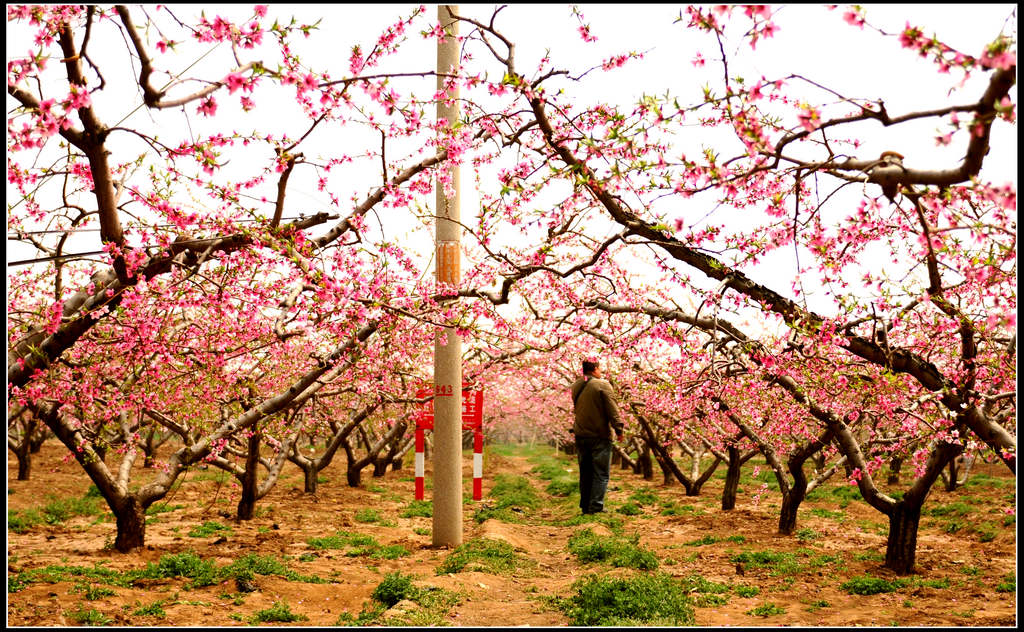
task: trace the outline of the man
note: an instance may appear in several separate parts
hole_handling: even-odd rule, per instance
[[[571,387],[575,418],[573,429],[579,466],[580,508],[585,515],[604,512],[604,498],[608,484],[612,450],[611,435],[613,430],[618,440],[622,439],[623,426],[610,383],[602,378],[600,366],[595,362],[584,360],[582,364],[583,374]]]

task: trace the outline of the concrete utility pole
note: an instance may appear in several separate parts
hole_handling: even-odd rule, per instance
[[[454,327],[447,327],[435,338],[434,389],[433,528],[432,539],[435,546],[455,546],[462,543],[462,343]],[[461,236],[459,194],[459,168],[448,167],[454,192],[451,198],[446,197],[444,184],[436,182],[436,277],[438,281],[458,286],[460,279],[460,244]],[[449,15],[458,11],[458,5],[438,5],[438,18],[445,31],[445,40],[437,45],[437,86],[439,91],[443,89],[451,70],[459,67],[458,24]],[[459,119],[458,88],[454,87],[447,93],[455,101],[451,106],[439,101],[437,108],[437,118],[452,125]]]

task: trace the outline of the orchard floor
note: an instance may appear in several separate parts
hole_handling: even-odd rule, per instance
[[[356,618],[386,575],[395,571],[414,577],[416,587],[441,587],[457,597],[432,618],[415,618],[416,605],[403,602],[368,625],[566,626],[570,622],[554,602],[572,596],[574,581],[589,575],[629,576],[643,571],[581,563],[567,548],[569,536],[589,526],[597,534],[637,534],[640,545],[659,557],[659,570],[681,579],[694,574],[730,586],[724,605],[695,608],[698,627],[738,626],[1015,626],[1016,525],[1004,512],[1015,505],[1015,480],[1002,466],[976,464],[972,483],[952,493],[935,486],[927,502],[918,541],[916,576],[895,592],[861,596],[839,588],[845,581],[865,575],[890,579],[896,577],[882,567],[887,520],[862,501],[826,493],[801,505],[797,537],[776,535],[779,495],[768,490],[756,504],[751,497],[763,480],[747,479],[735,510],[720,511],[721,477],[711,478],[699,497],[686,497],[680,486],[644,480],[630,470],[613,469],[607,514],[579,518],[572,499],[547,495],[546,482],[533,470],[538,455],[550,460],[552,449],[490,449],[485,456],[484,501],[464,504],[464,540],[498,539],[514,546],[521,560],[510,573],[489,573],[476,570],[437,575],[436,570],[453,551],[431,546],[431,517],[403,517],[413,496],[411,457],[404,469],[373,478],[366,470],[361,488],[346,487],[341,463],[328,468],[316,496],[303,494],[301,473],[289,464],[274,490],[257,504],[257,518],[235,523],[232,482],[218,482],[215,470],[196,472],[165,501],[175,510],[156,514],[147,528],[145,548],[124,555],[110,549],[116,531],[110,514],[78,516],[54,525],[41,523],[18,534],[10,530],[11,511],[39,509],[55,498],[82,498],[90,485],[75,462],[62,461],[63,447],[50,440],[35,457],[31,481],[17,481],[13,455],[8,462],[8,580],[30,576],[25,572],[50,566],[138,570],[168,554],[191,551],[222,566],[250,553],[280,558],[297,574],[326,578],[332,583],[307,583],[273,575],[256,575],[254,592],[240,592],[234,581],[190,590],[187,578],[146,579],[116,589],[66,574],[35,580],[8,595],[8,626],[67,626],[99,621],[115,626],[238,626],[253,622],[255,614],[281,602],[306,619],[293,625],[333,626],[345,612]],[[488,495],[498,474],[526,477],[545,501],[536,509],[516,513],[518,521],[474,520],[475,511],[493,501]],[[409,553],[395,559],[348,554],[344,549],[313,549],[307,541],[339,532],[370,535],[383,547],[400,544]],[[739,569],[731,558],[745,551],[790,553],[797,566]],[[653,492],[659,502],[642,505],[639,516],[617,512],[639,489]],[[214,523],[230,529],[198,537],[188,535],[197,527]],[[464,458],[468,500],[472,461]],[[677,515],[661,515],[664,506],[683,508]],[[564,456],[563,469],[575,471],[574,464]],[[753,586],[759,594],[744,598]]]

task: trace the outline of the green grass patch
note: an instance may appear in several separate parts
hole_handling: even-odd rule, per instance
[[[212,585],[218,583],[220,575],[213,561],[203,559],[191,550],[176,554],[167,554],[161,557],[156,563],[151,562],[138,574],[140,578],[154,579],[184,577],[192,580],[188,586],[194,588]]]
[[[865,595],[871,595],[883,593],[895,592],[901,588],[909,585],[910,581],[900,578],[896,578],[892,580],[865,575],[855,577],[841,584],[840,588],[850,594]]]
[[[218,573],[221,580],[228,578],[250,580],[256,575],[268,576],[272,575],[279,576],[290,581],[315,584],[321,584],[330,583],[330,580],[314,575],[303,575],[289,568],[284,561],[273,556],[260,556],[254,553],[250,553],[221,568]]]
[[[504,474],[497,474],[489,495],[493,501],[475,512],[473,517],[478,524],[490,519],[495,519],[510,522],[521,522],[526,513],[538,507],[541,501],[534,488],[526,477]]]
[[[413,584],[413,576],[396,571],[388,574],[375,588],[371,596],[371,601],[365,604],[357,616],[347,613],[342,613],[335,625],[354,626],[378,625],[414,627],[433,627],[445,625],[448,612],[460,599],[456,593],[434,587],[418,587]],[[419,607],[407,612],[387,617],[386,621],[380,619],[390,607],[404,600],[414,601]]]
[[[307,539],[307,544],[315,550],[344,550],[346,557],[356,557],[366,555],[372,555],[382,550],[382,546],[372,536],[338,530],[335,535]]]
[[[410,551],[405,547],[401,545],[390,545],[384,546],[370,553],[370,557],[377,559],[383,559],[394,560],[409,555]]]
[[[1016,592],[1015,572],[1011,572],[1004,576],[1000,582],[995,588],[996,592],[1005,593]]]
[[[432,510],[433,504],[431,501],[421,500],[413,500],[406,509],[401,512],[400,516],[405,518],[418,517],[432,517]]]
[[[307,616],[291,612],[290,605],[282,601],[276,601],[271,607],[266,609],[255,612],[249,619],[249,623],[283,622],[286,623],[309,620]]]
[[[638,544],[638,535],[628,538],[614,535],[606,536],[598,536],[589,528],[573,534],[568,541],[569,551],[584,563],[606,563],[615,567],[625,567],[643,570],[655,570],[658,566],[658,559],[652,552],[642,548]]]
[[[716,536],[706,535],[698,539],[685,542],[684,545],[689,546],[703,546],[710,545],[725,541],[725,542],[742,543],[746,540],[745,536],[739,535],[734,535],[721,538]]]
[[[8,593],[17,592],[32,584],[39,583],[55,583],[80,579],[117,587],[129,587],[133,578],[132,574],[113,570],[96,563],[91,567],[52,565],[40,568],[27,570],[8,576]]]
[[[795,534],[796,539],[801,542],[810,542],[820,538],[820,534],[810,528],[801,528],[796,531]]]
[[[60,524],[75,516],[89,516],[101,514],[100,506],[102,502],[100,498],[84,496],[80,498],[58,498],[51,495],[49,502],[41,509],[44,521],[48,524]]]
[[[675,516],[695,514],[699,512],[696,507],[688,504],[684,505],[680,505],[672,501],[671,501],[662,505],[661,515],[666,516]]]
[[[569,474],[563,464],[553,461],[547,461],[534,465],[530,471],[532,474],[536,474],[540,479],[550,481],[565,477]]]
[[[844,511],[834,510],[836,511],[819,508],[812,508],[808,511],[814,516],[840,521],[844,520],[846,517]]]
[[[796,557],[795,553],[766,551],[746,551],[729,558],[734,563],[741,564],[748,569],[769,568],[772,576],[791,575],[800,572],[802,568]]]
[[[914,575],[911,579],[911,585],[915,587],[926,587],[940,589],[944,589],[949,588],[951,584],[949,578],[943,578],[927,580]]]
[[[688,593],[721,595],[729,592],[731,587],[727,584],[714,582],[705,578],[699,574],[695,573],[686,577],[681,580],[683,586]]]
[[[545,488],[545,492],[553,496],[564,497],[571,496],[579,492],[579,486],[578,481],[566,479],[557,479],[550,481]]]
[[[413,584],[413,577],[410,575],[405,575],[397,571],[389,574],[380,582],[371,595],[372,599],[388,607],[393,606],[400,601],[414,595],[416,590]]]
[[[216,535],[228,536],[233,534],[233,530],[228,526],[215,521],[208,521],[200,525],[194,527],[186,534],[190,537],[210,537]]]
[[[994,487],[996,488],[1011,487],[1015,486],[1015,480],[1011,478],[1000,478],[982,473],[978,473],[971,476],[964,482],[964,487]]]
[[[108,626],[112,624],[113,620],[102,613],[92,608],[84,609],[80,603],[78,607],[75,611],[65,611],[66,617],[81,625],[90,626]]]
[[[163,607],[165,600],[159,600],[147,605],[138,607],[132,612],[133,616],[149,616],[161,619],[166,618],[166,612]]]
[[[106,587],[79,583],[73,588],[73,592],[82,593],[86,600],[95,601],[107,597],[117,595],[116,591]]]
[[[47,524],[52,525],[61,524],[76,516],[96,516],[103,513],[103,499],[97,494],[90,494],[88,490],[81,498],[59,498],[52,494],[48,495],[46,504],[42,506],[23,510],[8,510],[8,530],[19,534],[24,533],[41,524]]]
[[[631,494],[628,498],[628,500],[642,506],[659,504],[660,500],[656,493],[648,489],[638,489]]]
[[[885,554],[875,551],[863,551],[865,552],[854,553],[853,556],[856,561],[885,562]]]
[[[744,613],[752,616],[767,617],[775,615],[785,614],[786,610],[778,606],[771,602],[767,602],[750,610],[749,610]]]
[[[43,516],[37,509],[15,510],[8,509],[8,531],[20,534],[26,533],[35,527],[43,523]]]
[[[841,509],[848,506],[850,502],[862,500],[858,487],[844,484],[827,488],[819,487],[815,489],[806,495],[805,501],[817,502],[818,501],[837,501]]]
[[[497,574],[506,574],[523,566],[528,560],[517,554],[513,546],[505,542],[481,538],[477,538],[465,542],[454,549],[436,569],[437,575],[467,571],[478,571]]]
[[[983,522],[983,523],[976,525],[973,529],[977,535],[980,542],[989,542],[995,539],[998,534],[998,527],[992,523],[988,522]]]
[[[720,584],[704,578],[695,573],[682,579],[683,588],[689,593],[693,595],[693,604],[697,607],[717,607],[729,603],[729,584]]]
[[[171,505],[166,502],[159,502],[149,506],[145,512],[147,516],[153,516],[161,513],[172,512],[186,507],[182,504]]]
[[[616,508],[616,512],[624,515],[628,515],[632,516],[639,515],[643,513],[643,511],[640,506],[632,502],[628,502]]]
[[[735,591],[737,595],[741,597],[748,598],[756,596],[761,593],[759,587],[755,586],[750,586],[740,585],[735,587]]]
[[[569,626],[611,626],[626,627],[649,626],[693,626],[695,621],[693,603],[684,586],[670,576],[659,573],[654,575],[642,574],[628,578],[614,578],[601,575],[592,575],[578,580],[572,585],[573,595],[560,603],[561,610],[569,617]]]
[[[923,511],[921,513],[931,516],[939,516],[939,517],[952,515],[961,517],[966,516],[974,512],[975,508],[964,502],[960,501],[956,501],[952,503],[936,506]]]
[[[357,510],[354,515],[354,520],[363,523],[377,523],[381,521],[381,515],[377,510],[370,508],[362,508],[364,509]]]

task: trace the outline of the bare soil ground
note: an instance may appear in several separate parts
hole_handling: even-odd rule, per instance
[[[303,494],[301,473],[288,467],[274,490],[257,505],[257,518],[241,523],[233,521],[237,491],[231,481],[218,483],[215,470],[197,471],[165,501],[181,508],[154,515],[147,529],[145,548],[126,555],[110,550],[116,529],[110,515],[75,517],[57,525],[38,524],[21,534],[8,530],[8,580],[51,565],[93,568],[97,564],[124,572],[140,569],[166,555],[191,551],[222,566],[248,553],[278,557],[297,573],[330,579],[330,583],[307,583],[273,575],[256,575],[256,591],[241,593],[233,582],[189,590],[185,578],[144,580],[127,587],[89,593],[89,580],[37,581],[8,594],[8,626],[62,626],[83,624],[82,612],[96,611],[108,626],[233,626],[251,622],[254,614],[281,602],[307,618],[294,625],[334,626],[344,612],[357,616],[387,573],[397,571],[414,576],[416,586],[445,588],[458,595],[457,603],[441,612],[440,626],[566,626],[570,622],[551,599],[573,595],[572,582],[595,573],[627,576],[638,571],[581,563],[567,548],[568,537],[588,526],[603,534],[621,522],[622,533],[639,535],[639,545],[656,553],[662,571],[681,578],[695,574],[732,587],[725,605],[695,608],[697,626],[1016,626],[1016,523],[1004,517],[1006,507],[1015,506],[1015,480],[1004,468],[980,464],[973,471],[983,482],[949,493],[937,486],[927,501],[917,551],[917,581],[895,592],[865,596],[850,594],[839,586],[857,575],[894,579],[879,561],[885,550],[886,518],[857,499],[843,507],[839,497],[825,494],[800,506],[799,537],[776,535],[779,496],[768,491],[755,505],[748,490],[731,512],[720,511],[721,478],[713,478],[698,497],[686,497],[681,487],[644,480],[630,470],[613,469],[607,513],[580,524],[571,500],[550,497],[526,456],[489,450],[485,460],[484,503],[497,473],[526,476],[548,502],[514,522],[472,519],[480,504],[468,499],[464,507],[464,542],[481,537],[511,543],[525,561],[505,575],[472,571],[437,575],[437,568],[453,551],[431,546],[430,517],[402,517],[414,495],[411,466],[376,478],[366,473],[361,488],[346,487],[340,464],[328,469],[316,496]],[[32,481],[17,481],[13,456],[8,460],[8,507],[10,512],[42,507],[51,498],[81,498],[90,484],[75,461],[63,461],[64,448],[49,441],[36,456]],[[341,550],[312,550],[308,540],[340,531],[370,535],[382,546],[401,545],[410,553],[394,560],[350,555]],[[802,565],[789,573],[770,568],[740,569],[731,558],[743,551],[791,552]],[[688,509],[679,515],[661,515],[658,505],[644,505],[639,516],[616,512],[636,490],[651,490],[663,504],[670,501]],[[189,537],[190,530],[212,521],[231,528],[202,537]],[[360,522],[355,516],[370,507],[379,513],[376,522]],[[760,617],[750,611],[771,602],[778,613]],[[160,601],[162,614],[139,614],[140,608]],[[465,458],[466,498],[470,499],[471,459]],[[741,597],[739,587],[758,587],[756,596]],[[370,625],[403,620],[381,616]],[[816,568],[809,560],[834,560]],[[567,456],[564,467],[576,471]]]

